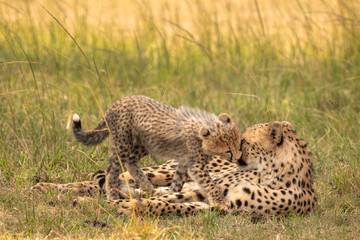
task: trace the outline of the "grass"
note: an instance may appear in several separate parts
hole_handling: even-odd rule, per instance
[[[360,28],[360,4],[351,0],[279,1],[191,1],[92,1],[24,1],[0,2],[0,133],[0,238],[87,238],[168,239],[180,238],[209,239],[316,239],[355,239],[360,237]],[[274,219],[262,224],[253,224],[247,216],[221,215],[209,212],[189,217],[165,217],[130,220],[120,217],[99,197],[91,204],[73,208],[71,196],[60,202],[54,193],[44,194],[30,191],[30,187],[39,181],[64,182],[88,180],[88,173],[105,168],[108,142],[93,148],[88,148],[75,143],[69,130],[70,117],[74,111],[82,117],[85,127],[90,128],[96,124],[104,110],[117,98],[135,94],[143,94],[173,106],[188,105],[217,113],[228,112],[242,129],[255,123],[277,120],[285,120],[291,122],[300,135],[307,139],[313,152],[313,162],[316,175],[315,188],[318,198],[318,205],[313,213],[306,216],[294,216],[284,219]],[[157,164],[162,160],[148,159],[141,164],[148,165]],[[106,227],[101,227],[99,223],[107,223]]]

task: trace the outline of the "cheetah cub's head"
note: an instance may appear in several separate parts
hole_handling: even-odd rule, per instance
[[[234,163],[238,162],[241,157],[241,145],[240,147],[241,140],[241,136],[237,127],[233,122],[228,114],[220,114],[218,118],[221,121],[214,123],[210,128],[202,127],[200,130],[200,137],[202,140],[202,146],[203,150],[206,154],[213,155],[217,155]]]

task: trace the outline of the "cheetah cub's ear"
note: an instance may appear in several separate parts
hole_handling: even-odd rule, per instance
[[[270,128],[269,134],[270,138],[277,144],[280,144],[282,141],[283,136],[282,131],[282,124],[279,122],[272,122],[270,125],[269,130]]]
[[[201,127],[200,131],[199,132],[201,137],[205,139],[206,138],[210,136],[210,132],[209,129],[204,128],[206,127]]]
[[[231,118],[228,114],[224,113],[223,113],[218,116],[220,117],[218,117],[221,122],[226,123],[230,123],[232,122]]]

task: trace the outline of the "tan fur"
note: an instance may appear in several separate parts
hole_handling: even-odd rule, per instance
[[[171,107],[144,96],[132,96],[123,98],[113,103],[94,131],[82,131],[80,118],[74,114],[73,132],[77,140],[87,145],[94,145],[99,143],[108,135],[100,130],[105,126],[109,127],[112,145],[109,161],[106,170],[106,189],[109,201],[120,198],[119,192],[111,190],[120,188],[119,174],[121,170],[119,158],[126,167],[130,174],[141,189],[153,192],[153,187],[139,167],[140,160],[146,156],[151,155],[164,159],[176,159],[179,163],[170,188],[169,193],[181,191],[188,174],[209,194],[209,198],[211,203],[225,209],[228,208],[218,188],[214,184],[208,173],[206,166],[210,155],[218,155],[228,160],[235,162],[241,158],[240,145],[240,133],[228,114],[222,114],[218,117],[213,114],[204,111],[183,106],[177,109]]]

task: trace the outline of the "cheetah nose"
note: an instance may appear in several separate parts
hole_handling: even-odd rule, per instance
[[[240,166],[244,167],[248,165],[247,164],[242,158],[243,157],[240,157],[237,162],[238,162],[239,166]]]

